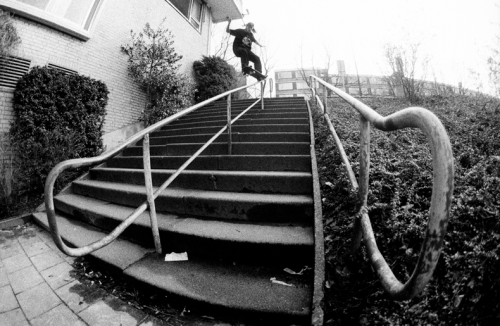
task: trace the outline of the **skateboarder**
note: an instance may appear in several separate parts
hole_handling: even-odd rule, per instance
[[[236,56],[241,58],[242,71],[247,74],[251,72],[251,69],[248,69],[249,65],[249,61],[253,62],[255,66],[255,70],[262,75],[262,67],[261,62],[259,57],[251,51],[252,41],[261,47],[264,47],[257,42],[253,35],[256,31],[254,27],[254,24],[250,22],[245,25],[245,29],[238,29],[234,30],[229,28],[230,27],[231,19],[228,18],[228,24],[226,30],[226,32],[235,37],[233,44],[233,51]],[[259,76],[257,79],[260,80],[265,78]]]

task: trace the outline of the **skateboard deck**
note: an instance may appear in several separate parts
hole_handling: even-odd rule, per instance
[[[260,81],[263,80],[267,78],[268,77],[255,70],[250,66],[243,68],[243,74],[245,75],[249,75],[255,78]]]

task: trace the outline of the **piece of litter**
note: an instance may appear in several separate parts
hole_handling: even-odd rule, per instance
[[[293,285],[277,280],[276,281],[276,277],[275,279],[274,277],[270,279],[272,283],[283,285],[292,287]]]
[[[296,272],[288,268],[285,268],[284,271],[290,274],[295,275],[301,275],[301,274],[300,272]]]
[[[284,271],[290,274],[295,275],[303,275],[304,272],[310,269],[310,267],[306,266],[303,268],[298,272],[296,272],[292,270],[289,268],[285,268]]]
[[[172,253],[166,255],[165,257],[165,261],[187,261],[188,259],[187,252],[179,253],[172,252]]]

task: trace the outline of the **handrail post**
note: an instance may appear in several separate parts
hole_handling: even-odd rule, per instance
[[[232,135],[231,116],[231,95],[228,95],[227,100],[227,121],[228,129],[227,127],[228,133],[228,155],[232,155]]]
[[[262,81],[261,84],[261,109],[264,110],[264,81]]]
[[[367,213],[367,200],[369,185],[370,152],[370,123],[364,116],[360,114],[360,159],[359,182],[359,187],[358,196],[360,203],[360,211],[356,217],[353,233],[351,248],[351,252],[354,253],[359,249],[362,237],[361,220],[361,216],[363,213]]]
[[[315,82],[312,76],[312,75],[309,76],[310,80],[310,86],[312,93],[312,97],[314,98],[315,106],[317,106],[316,97],[316,91],[314,87],[314,82]]]
[[[327,109],[327,89],[325,85],[323,85],[323,101],[325,112],[323,113],[327,113],[328,112]]]
[[[150,147],[149,134],[145,134],[143,141],[143,153],[144,175],[148,203],[149,207],[149,212],[153,237],[156,251],[159,254],[161,254],[162,250],[159,232],[154,199],[153,192],[153,188],[151,171],[150,154]]]

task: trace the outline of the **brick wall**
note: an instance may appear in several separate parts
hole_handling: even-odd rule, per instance
[[[10,129],[10,123],[13,119],[12,104],[13,92],[4,90],[3,92],[0,88],[0,138],[6,132]]]
[[[105,134],[136,122],[144,106],[145,96],[127,75],[127,56],[121,52],[121,46],[130,40],[130,30],[140,31],[148,21],[154,30],[165,17],[164,27],[170,30],[174,36],[174,48],[183,58],[181,62],[181,72],[192,75],[192,62],[201,58],[208,50],[210,18],[205,11],[201,34],[165,0],[104,0],[90,30],[91,36],[88,41],[83,41],[41,24],[17,16],[14,21],[22,42],[15,55],[22,58],[31,60],[31,66],[43,66],[50,63],[75,70],[79,73],[105,82],[110,92],[104,129]],[[8,131],[12,118],[12,91],[5,88],[0,88],[0,134]]]

